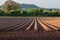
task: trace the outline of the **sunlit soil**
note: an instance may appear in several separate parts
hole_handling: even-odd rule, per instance
[[[50,18],[47,17],[45,21],[44,19],[44,21],[50,24],[54,25],[58,27],[60,27],[60,17],[54,18],[56,17]]]

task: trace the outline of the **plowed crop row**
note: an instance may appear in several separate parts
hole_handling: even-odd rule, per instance
[[[27,30],[32,31],[56,31],[60,30],[60,17],[55,17],[57,18],[53,17],[24,17],[26,18],[22,17],[24,18],[21,17],[19,18],[0,18],[0,31],[19,31],[17,30],[22,31],[27,31],[25,30],[29,31]]]

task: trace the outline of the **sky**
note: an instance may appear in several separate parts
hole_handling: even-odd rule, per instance
[[[32,4],[36,5],[40,7],[47,8],[59,8],[60,10],[60,0],[12,0],[21,4],[25,3],[26,4]],[[1,5],[7,0],[1,0],[0,2],[0,6]]]

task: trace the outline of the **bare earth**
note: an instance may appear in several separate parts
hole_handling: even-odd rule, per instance
[[[0,17],[0,40],[60,40],[60,17]]]

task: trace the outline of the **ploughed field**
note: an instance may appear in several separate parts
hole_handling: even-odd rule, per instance
[[[8,39],[13,40],[21,40],[19,39],[24,40],[60,40],[60,17],[9,17],[11,18],[7,17],[5,18],[0,18],[0,40],[10,40]]]
[[[15,30],[22,31],[59,31],[60,29],[60,17],[24,17],[16,18],[12,17],[14,18],[0,18],[0,31],[17,31]]]

